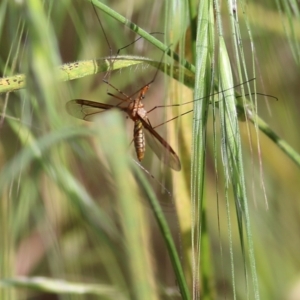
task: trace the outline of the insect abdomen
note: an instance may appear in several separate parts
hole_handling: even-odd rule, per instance
[[[136,120],[134,126],[134,144],[137,156],[139,161],[142,161],[143,157],[144,159],[145,149],[145,137],[144,135],[142,122],[140,120]]]

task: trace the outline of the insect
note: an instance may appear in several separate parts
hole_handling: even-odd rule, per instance
[[[142,101],[151,84],[154,80],[140,89],[137,97],[133,99],[130,96],[124,99],[117,97],[121,101],[120,105],[115,105],[107,104],[81,99],[77,99],[67,102],[66,107],[69,114],[75,117],[88,121],[92,121],[95,116],[96,115],[106,110],[117,108],[127,114],[134,123],[133,137],[133,141],[135,148],[137,157],[139,161],[143,160],[146,149],[146,142],[150,146],[158,158],[163,162],[174,170],[179,171],[181,170],[181,164],[179,158],[173,149],[153,128],[148,117]],[[128,102],[128,106],[121,106],[122,102]]]
[[[150,144],[149,145],[160,160],[173,169],[177,171],[181,171],[181,164],[179,158],[173,149],[155,130],[148,119],[147,112],[142,101],[152,82],[154,82],[158,72],[158,67],[153,79],[136,93],[137,97],[128,96],[110,83],[107,80],[105,75],[103,82],[110,86],[125,97],[123,98],[119,97],[110,93],[107,94],[120,101],[120,103],[116,105],[101,103],[88,100],[77,99],[67,102],[66,107],[69,114],[80,119],[87,121],[93,121],[94,116],[100,113],[111,109],[116,108],[124,112],[134,122],[133,141],[137,157],[140,162],[143,160],[146,149],[146,144]],[[126,46],[118,49],[116,55],[112,55],[112,49],[106,35],[101,21],[93,4],[93,7],[107,44],[109,48],[112,60],[111,64],[116,60],[121,50],[127,48],[142,38],[140,37]],[[154,32],[150,34],[163,34],[159,32]],[[162,62],[163,56],[162,57],[160,63]]]

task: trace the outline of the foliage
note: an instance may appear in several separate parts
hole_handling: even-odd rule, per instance
[[[123,0],[104,5],[100,0],[93,0],[106,36],[103,32],[91,1],[78,0],[48,1],[30,0],[26,1],[4,1],[0,2],[1,65],[1,106],[1,166],[0,183],[1,205],[1,299],[43,299],[46,292],[79,299],[101,298],[106,299],[276,299],[289,298],[299,277],[298,201],[299,197],[299,155],[292,147],[299,150],[299,141],[296,97],[299,60],[298,38],[299,16],[298,5],[295,1],[237,2],[237,7],[230,6],[235,1],[225,1],[220,8],[218,1],[137,1],[129,7]],[[156,68],[161,68],[143,102],[148,110],[156,106],[177,104],[171,109],[156,108],[149,117],[153,126],[193,109],[193,113],[187,114],[155,129],[177,150],[183,170],[175,173],[159,162],[149,148],[140,168],[135,161],[135,154],[130,154],[132,134],[131,124],[116,111],[104,113],[95,123],[78,122],[66,113],[65,104],[68,100],[78,98],[111,103],[117,88],[127,95],[133,95],[156,75]],[[257,91],[276,96],[280,101],[258,95]],[[116,50],[132,43],[118,54]],[[111,86],[104,83],[103,78],[110,82]]]

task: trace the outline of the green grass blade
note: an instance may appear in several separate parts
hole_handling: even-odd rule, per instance
[[[133,170],[137,176],[138,181],[144,189],[148,196],[148,201],[152,209],[153,213],[161,232],[167,248],[173,267],[174,271],[176,275],[177,283],[179,287],[182,299],[191,299],[186,280],[183,271],[181,262],[168,225],[161,207],[157,200],[157,199],[145,177],[141,172],[141,170],[135,166],[134,166]]]
[[[193,295],[193,299],[198,299],[200,296],[199,286],[200,288],[200,272],[201,274],[200,263],[201,259],[202,227],[201,218],[203,206],[204,177],[205,163],[206,132],[207,115],[209,102],[209,98],[206,98],[205,101],[196,102],[194,106],[193,138],[192,155],[191,183],[192,221],[192,249]],[[211,63],[213,55],[211,45],[210,33],[211,33],[210,27],[213,23],[212,14],[212,1],[201,1],[198,10],[197,28],[196,49],[196,69],[195,80],[194,99],[205,97],[211,93],[213,80],[211,78]],[[208,291],[204,291],[204,294],[208,294]]]
[[[231,182],[233,186],[238,223],[242,248],[244,250],[243,222],[245,222],[246,235],[248,248],[248,252],[253,285],[253,291],[256,299],[260,299],[259,293],[258,282],[254,252],[249,212],[248,207],[243,167],[241,144],[237,115],[235,104],[235,100],[232,93],[223,93],[224,99],[219,105],[221,124],[222,138],[224,142],[222,146],[223,161],[225,169],[227,186]],[[226,89],[233,84],[232,78],[231,69],[225,44],[221,36],[220,39],[220,78],[221,90]],[[235,276],[233,271],[233,280],[234,294],[235,292]],[[232,271],[234,270],[233,255],[231,255],[232,265]],[[229,231],[230,238],[231,238],[231,233]]]
[[[186,60],[183,58],[179,58],[179,56],[174,52],[170,49],[170,47],[165,45],[150,34],[138,26],[107,6],[98,0],[91,0],[92,3],[101,10],[129,28],[138,34],[146,40],[171,57],[176,61],[180,63],[185,68],[190,71],[194,73],[195,71],[195,67]]]
[[[51,278],[41,277],[17,277],[15,278],[4,279],[0,280],[0,285],[10,287],[28,288],[37,291],[58,294],[69,294],[85,295],[89,296],[93,295],[107,299],[127,299],[124,294],[120,291],[118,291],[115,287],[103,284],[92,284],[74,283],[63,280],[56,280]]]
[[[256,113],[247,106],[246,109],[247,118],[257,126],[261,132],[262,132],[276,144],[294,163],[298,166],[300,166],[300,154],[294,149],[284,140],[275,133],[266,122],[259,117]],[[242,106],[238,104],[239,109],[246,107],[243,105]]]
[[[99,140],[100,143],[116,186],[117,208],[123,233],[126,252],[126,259],[131,275],[130,275],[133,291],[133,298],[138,299],[143,299],[147,294],[150,299],[157,299],[157,288],[155,287],[153,270],[150,265],[148,233],[149,230],[145,213],[142,203],[138,201],[138,197],[137,190],[134,184],[133,178],[128,174],[130,163],[129,157],[127,153],[128,142],[124,131],[124,125],[120,113],[116,111],[105,114],[97,121]]]
[[[74,80],[88,76],[129,67],[141,64],[149,64],[156,68],[160,68],[161,71],[166,72],[166,74],[172,74],[173,78],[178,80],[180,75],[180,68],[175,66],[171,67],[171,65],[166,63],[161,63],[158,61],[152,60],[148,58],[131,56],[127,55],[128,56],[119,56],[115,58],[113,64],[110,63],[111,59],[110,57],[100,58],[95,60],[77,61],[79,62],[68,63],[61,66],[56,70],[56,80],[59,82]],[[11,76],[10,77],[0,78],[0,94],[2,93],[15,91],[26,87],[26,76],[22,74]],[[193,86],[194,80],[192,73],[186,70],[183,77],[183,82],[188,86]]]

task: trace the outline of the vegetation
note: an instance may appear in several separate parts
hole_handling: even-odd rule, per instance
[[[299,200],[299,158],[298,109],[297,104],[299,53],[299,9],[296,1],[237,2],[236,9],[230,1],[148,1],[138,0],[129,5],[126,1],[107,2],[96,0],[29,1],[5,1],[0,2],[0,51],[1,135],[0,160],[1,230],[0,245],[1,299],[110,299],[296,299],[299,282]],[[175,117],[174,120],[156,128],[160,135],[170,143],[180,158],[182,170],[178,173],[163,165],[147,146],[145,159],[138,165],[132,144],[132,123],[117,110],[102,113],[93,123],[76,120],[68,115],[64,105],[71,99],[84,99],[114,104],[126,94],[135,98],[138,90],[154,79],[143,103],[148,111],[160,105],[148,115],[153,127]],[[258,93],[273,95],[276,99]]]

